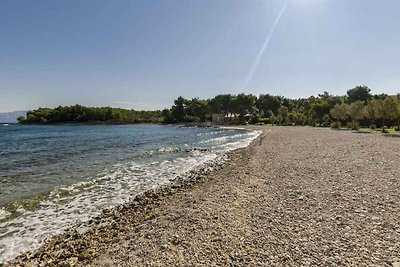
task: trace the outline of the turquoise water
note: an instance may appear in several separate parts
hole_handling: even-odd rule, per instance
[[[50,126],[16,125],[0,125],[0,262],[14,257],[22,252],[35,249],[40,246],[46,237],[60,233],[66,229],[83,223],[100,214],[102,209],[109,208],[125,203],[140,192],[165,184],[178,175],[183,175],[194,168],[198,168],[212,161],[223,160],[226,152],[249,144],[260,133],[236,129],[196,128],[181,128],[157,125],[62,125]]]

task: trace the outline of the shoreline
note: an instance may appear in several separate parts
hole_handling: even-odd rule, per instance
[[[400,262],[400,187],[400,159],[398,139],[375,135],[361,135],[346,131],[335,131],[323,128],[295,127],[260,127],[264,132],[247,147],[233,151],[224,165],[196,176],[191,183],[144,194],[128,205],[106,213],[111,223],[83,233],[73,231],[52,241],[36,255],[24,255],[12,262],[13,266],[107,266],[319,266],[399,266]]]
[[[51,236],[45,239],[40,247],[31,251],[24,252],[13,259],[0,262],[0,266],[10,266],[19,265],[24,266],[32,261],[36,264],[50,261],[46,256],[50,256],[52,263],[57,262],[62,262],[69,264],[65,262],[65,258],[67,257],[84,261],[92,258],[92,256],[82,255],[82,250],[74,251],[70,254],[58,254],[56,247],[60,244],[61,240],[66,240],[65,246],[67,247],[72,244],[79,243],[83,240],[88,239],[87,235],[95,235],[97,231],[102,232],[115,228],[115,221],[126,215],[125,212],[137,213],[140,214],[154,207],[161,198],[174,194],[182,190],[186,190],[198,183],[203,183],[211,173],[219,170],[231,160],[232,155],[246,148],[259,139],[262,134],[262,132],[245,147],[237,148],[219,155],[217,158],[207,161],[185,173],[178,175],[168,183],[138,193],[128,202],[114,207],[102,210],[101,215],[94,218],[84,223],[78,224],[71,228],[66,229],[64,233]],[[226,129],[237,129],[249,131],[257,131],[256,127],[223,127]],[[222,128],[218,126],[212,126],[215,128]],[[179,127],[178,124],[173,126]]]
[[[82,263],[86,260],[90,260],[94,256],[93,251],[79,250],[79,246],[84,240],[94,238],[89,235],[96,235],[96,232],[106,232],[119,227],[115,223],[125,216],[126,212],[133,213],[138,216],[142,215],[146,215],[148,209],[152,209],[159,202],[161,198],[171,195],[179,191],[188,189],[195,184],[205,182],[205,176],[210,174],[213,170],[219,170],[229,159],[231,152],[227,152],[228,159],[221,163],[214,162],[203,168],[191,171],[184,177],[179,176],[169,184],[165,185],[139,193],[129,202],[110,209],[106,209],[102,210],[102,214],[98,216],[86,223],[81,224],[67,230],[62,234],[49,237],[45,240],[43,245],[36,250],[23,253],[12,260],[0,263],[0,266],[10,266],[19,265],[24,266],[30,262],[41,263],[39,262],[52,263],[57,262],[57,265],[66,258],[72,258],[72,265],[77,264],[76,259]],[[68,251],[72,253],[58,254],[56,253],[62,250],[55,248],[63,242],[63,247],[71,248],[78,247],[78,250]],[[145,220],[150,219],[146,216]],[[235,150],[241,150],[243,147]]]

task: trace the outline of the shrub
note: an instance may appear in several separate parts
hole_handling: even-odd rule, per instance
[[[249,122],[251,124],[255,124],[260,121],[260,120],[259,116],[255,116],[251,117],[251,118]]]
[[[24,116],[19,116],[17,119],[18,122],[20,123],[24,123],[26,120]]]
[[[359,130],[360,128],[359,122],[357,121],[355,121],[351,123],[351,129],[354,130]]]
[[[185,121],[183,122],[200,122],[200,118],[199,118],[195,116],[191,116],[185,115],[183,120]]]
[[[337,121],[335,121],[331,124],[331,128],[337,129],[341,128],[341,122]]]

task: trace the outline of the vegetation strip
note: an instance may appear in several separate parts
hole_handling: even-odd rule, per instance
[[[400,130],[400,94],[396,96],[389,96],[385,94],[373,95],[367,86],[357,86],[347,91],[346,96],[334,96],[326,92],[315,97],[291,99],[280,96],[274,96],[267,94],[262,94],[258,97],[250,94],[240,94],[236,95],[226,94],[217,95],[213,98],[205,100],[194,98],[190,100],[179,96],[170,109],[151,111],[140,111],[106,107],[86,107],[78,105],[66,107],[48,108],[41,108],[28,112],[26,117],[20,117],[18,122],[25,123],[140,123],[146,122],[159,123],[195,123],[211,121],[216,124],[258,124],[294,125],[329,126],[339,128],[343,126],[357,130],[360,126],[373,128],[382,128],[382,131],[386,131],[386,127],[394,127],[396,131]]]

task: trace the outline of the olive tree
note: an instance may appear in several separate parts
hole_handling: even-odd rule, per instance
[[[352,129],[357,130],[359,127],[359,120],[361,120],[364,116],[365,115],[364,102],[362,101],[356,101],[348,105],[347,111],[347,115],[351,118],[352,122]]]
[[[333,109],[330,110],[330,115],[335,119],[337,123],[337,127],[340,127],[341,123],[341,122],[346,120],[348,116],[347,112],[348,106],[348,105],[343,103],[341,104],[336,104]]]
[[[387,132],[385,128],[385,124],[386,120],[396,118],[397,113],[398,111],[397,102],[395,98],[390,96],[385,98],[385,100],[380,99],[375,101],[376,105],[377,117],[378,118],[382,119],[382,132]]]
[[[376,99],[371,99],[365,107],[365,114],[366,118],[367,118],[371,121],[370,125],[371,130],[372,129],[376,118],[377,118],[377,108]]]

